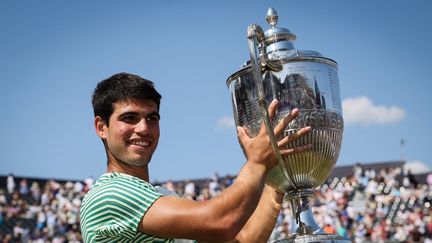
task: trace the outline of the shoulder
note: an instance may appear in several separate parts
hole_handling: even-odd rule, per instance
[[[142,217],[148,209],[161,195],[152,185],[138,178],[124,174],[118,173],[108,173],[101,176],[96,182],[91,190],[85,196],[82,202],[80,214],[82,230],[86,238],[98,235],[108,235],[115,236],[119,232],[128,235],[135,235],[138,224]]]
[[[149,183],[139,178],[131,176],[126,174],[119,173],[113,172],[115,173],[107,173],[101,176],[96,182],[93,188],[86,195],[83,200],[84,205],[89,202],[97,202],[102,201],[108,204],[111,202],[124,201],[128,201],[132,203],[140,203],[148,201],[152,202],[161,196],[161,193],[158,192],[156,188]]]

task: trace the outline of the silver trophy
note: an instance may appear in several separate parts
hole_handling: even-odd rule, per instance
[[[237,126],[243,126],[248,130],[251,136],[257,136],[263,121],[280,164],[268,174],[266,183],[284,193],[290,202],[295,223],[291,226],[289,238],[276,242],[351,242],[340,235],[326,234],[314,220],[311,209],[310,202],[314,195],[314,189],[322,184],[328,177],[333,169],[338,158],[342,140],[343,130],[343,120],[339,87],[337,62],[314,51],[304,51],[294,50],[293,42],[297,37],[286,28],[276,27],[278,16],[275,10],[271,8],[267,12],[266,21],[270,24],[271,28],[264,32],[260,26],[255,24],[249,26],[247,34],[250,57],[250,61],[244,64],[241,69],[230,76],[226,81],[232,97],[234,118]],[[280,119],[289,113],[294,108],[300,108],[300,115],[288,125],[283,133],[283,137],[294,133],[303,127],[312,126],[312,131],[289,145],[293,147],[309,144],[313,144],[313,150],[282,158],[279,151],[273,129]],[[277,99],[279,103],[276,116],[273,122],[270,121],[267,109],[272,99]]]

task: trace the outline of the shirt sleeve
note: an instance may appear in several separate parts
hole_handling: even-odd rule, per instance
[[[105,188],[100,207],[96,210],[100,211],[100,219],[106,221],[98,227],[96,231],[96,239],[99,237],[103,238],[110,237],[115,238],[119,236],[125,237],[129,239],[133,239],[137,232],[139,223],[141,219],[145,214],[153,203],[162,195],[154,189],[154,187],[147,183],[141,181],[131,180],[116,180]]]

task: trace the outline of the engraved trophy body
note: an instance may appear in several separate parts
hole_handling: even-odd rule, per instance
[[[288,29],[276,27],[278,17],[276,11],[270,7],[267,13],[266,20],[272,27],[264,33],[259,25],[251,25],[248,29],[248,43],[250,55],[250,60],[243,67],[228,78],[227,83],[232,99],[234,118],[237,126],[244,126],[249,131],[251,136],[255,137],[264,121],[279,163],[268,175],[266,183],[284,193],[291,204],[294,220],[290,230],[291,236],[287,239],[277,242],[351,242],[338,235],[326,234],[315,221],[309,204],[314,195],[314,188],[318,187],[328,178],[338,158],[343,135],[343,123],[339,84],[337,63],[315,51],[303,51],[295,50],[292,42],[297,38]],[[313,150],[288,156],[284,159],[280,156],[273,130],[278,121],[294,108],[300,108],[300,115],[286,127],[283,136],[287,136],[306,126],[312,126],[312,131],[289,145],[293,147],[308,144],[313,144]],[[267,106],[274,98],[279,102],[276,117],[272,123],[268,117]]]

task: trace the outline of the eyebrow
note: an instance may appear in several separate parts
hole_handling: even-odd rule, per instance
[[[121,118],[125,116],[131,115],[135,116],[139,116],[139,113],[137,112],[129,111],[131,112],[126,112],[119,115],[118,117]],[[158,118],[159,119],[160,119],[160,115],[159,112],[155,111],[153,112],[147,113],[145,117],[157,116]]]

